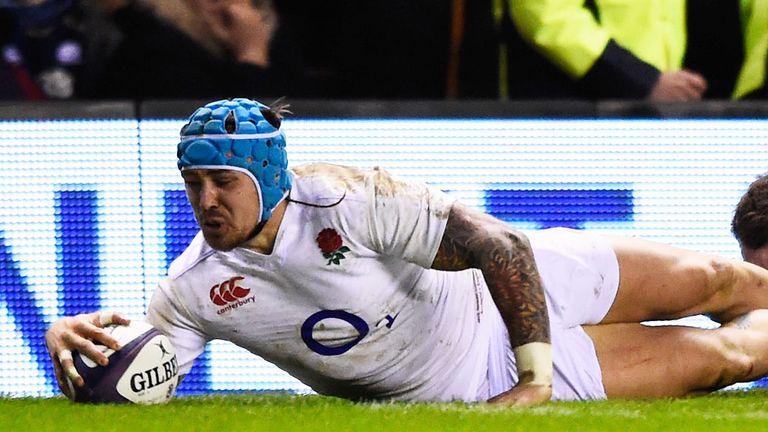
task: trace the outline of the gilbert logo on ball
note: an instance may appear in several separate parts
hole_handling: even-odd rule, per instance
[[[102,367],[79,353],[73,352],[74,365],[85,382],[84,387],[77,387],[67,380],[74,401],[92,403],[123,403],[154,404],[168,402],[175,394],[178,378],[178,370],[175,348],[168,338],[146,322],[134,321],[128,326],[113,325],[105,328],[124,347],[118,352],[101,345],[96,345],[109,358],[109,365]]]

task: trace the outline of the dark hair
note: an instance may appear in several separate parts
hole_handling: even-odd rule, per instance
[[[291,105],[285,102],[285,97],[281,97],[271,104],[270,104],[268,109],[262,108],[261,112],[264,117],[271,125],[277,129],[279,129],[281,125],[282,121],[287,114],[294,114],[288,109]]]
[[[260,111],[265,120],[271,124],[275,129],[279,129],[286,114],[291,114],[293,113],[289,110],[290,104],[284,103],[284,98],[282,97],[270,105],[271,106],[261,108]],[[234,112],[230,112],[225,121],[225,129],[229,134],[236,133],[236,124]],[[189,125],[185,125],[186,128]],[[184,129],[182,129],[183,134]]]
[[[768,243],[768,175],[762,175],[751,183],[746,192],[741,198],[735,209],[734,215],[731,226],[732,232],[741,245],[753,249],[757,249],[764,246]]]

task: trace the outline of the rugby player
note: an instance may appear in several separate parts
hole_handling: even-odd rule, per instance
[[[745,261],[758,265],[764,268],[768,268],[768,175],[762,175],[752,182],[736,207],[732,221],[732,232],[739,243],[742,255]]]
[[[707,392],[768,375],[768,271],[758,266],[635,238],[614,237],[562,228],[525,232],[462,204],[441,191],[421,183],[397,179],[381,168],[363,169],[319,163],[288,168],[282,109],[246,99],[217,101],[196,110],[181,131],[177,161],[200,232],[172,265],[153,295],[145,318],[169,337],[176,347],[181,375],[186,374],[209,340],[229,340],[283,369],[319,393],[357,400],[463,401],[528,406],[551,400],[676,397]],[[58,378],[68,375],[76,384],[83,384],[72,364],[71,351],[76,349],[98,362],[107,362],[93,342],[116,348],[116,342],[102,331],[103,325],[128,322],[121,314],[95,312],[56,320],[45,336]],[[712,330],[678,325],[646,326],[644,321],[674,319],[703,314],[725,325]]]

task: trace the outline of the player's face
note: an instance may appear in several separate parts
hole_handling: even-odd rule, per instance
[[[186,191],[196,219],[208,244],[215,249],[225,251],[230,250],[242,244],[249,239],[257,224],[260,219],[261,210],[259,206],[256,187],[251,178],[242,172],[224,169],[220,170],[194,169],[181,172],[185,182]]]
[[[746,247],[742,246],[742,255],[744,260],[751,263],[762,267],[768,269],[768,245],[762,247],[757,249],[753,249]]]

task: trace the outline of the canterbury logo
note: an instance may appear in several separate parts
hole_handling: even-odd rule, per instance
[[[245,297],[250,293],[250,289],[243,287],[237,285],[237,282],[245,278],[240,276],[236,276],[219,284],[212,287],[210,291],[210,298],[213,303],[220,306],[224,306],[230,303],[236,302]]]

